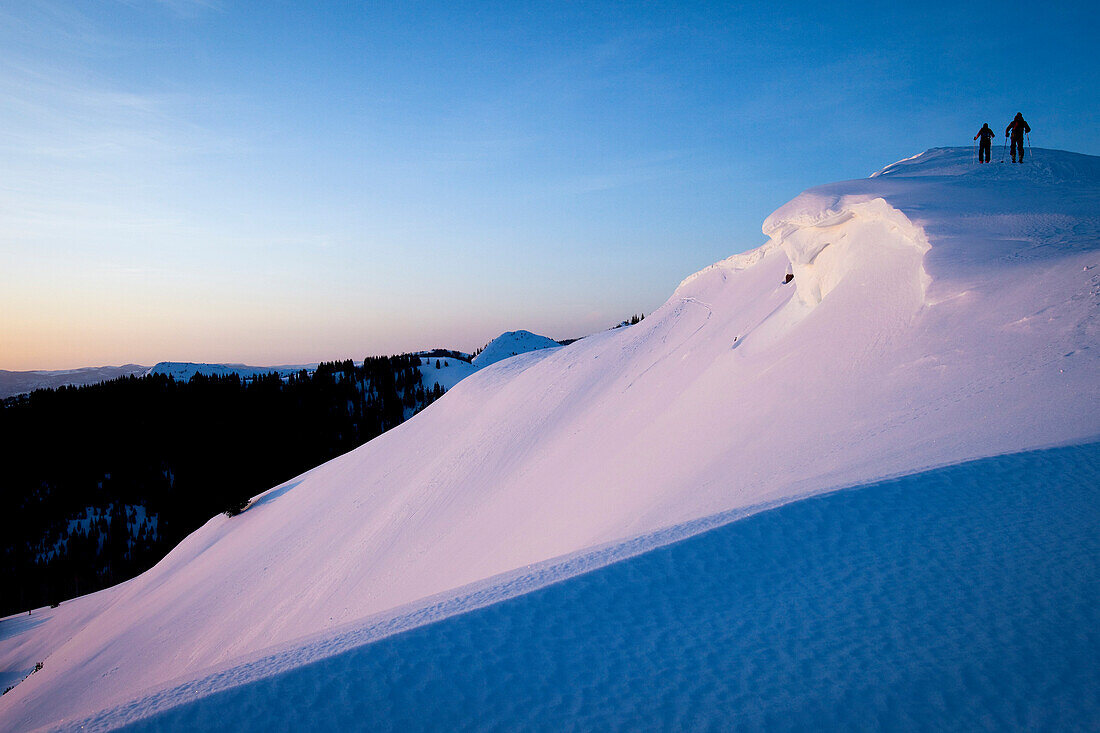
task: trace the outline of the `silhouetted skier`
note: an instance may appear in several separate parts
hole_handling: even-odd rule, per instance
[[[1024,158],[1024,134],[1030,132],[1030,127],[1019,112],[1006,128],[1005,133],[1006,137],[1011,136],[1011,151],[1013,162],[1017,162],[1022,163]]]
[[[979,145],[978,158],[980,163],[986,163],[990,162],[991,150],[991,141],[995,134],[989,127],[987,122],[983,126],[974,137],[975,141],[981,138]]]

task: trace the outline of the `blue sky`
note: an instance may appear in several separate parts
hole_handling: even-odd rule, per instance
[[[0,2],[0,369],[29,369],[168,360],[294,363],[442,346],[472,350],[504,330],[525,328],[558,338],[580,336],[661,304],[685,275],[763,241],[759,226],[770,212],[808,186],[861,176],[932,146],[967,145],[983,121],[1000,131],[1017,110],[1032,123],[1032,144],[1100,155],[1096,3],[946,3],[350,3],[114,0],[68,2]]]

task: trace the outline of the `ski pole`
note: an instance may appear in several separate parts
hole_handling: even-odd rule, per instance
[[[1002,150],[1002,157],[999,163],[1004,163],[1005,156],[1007,152],[1007,150],[1009,139],[1009,137],[1006,133],[1005,139],[1005,143]]]
[[[1025,132],[1025,135],[1027,139],[1028,147],[1029,151],[1029,155],[1033,157],[1033,152],[1031,146],[1029,133]]]

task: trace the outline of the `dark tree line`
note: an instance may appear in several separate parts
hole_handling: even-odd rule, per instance
[[[7,454],[0,477],[0,616],[83,594],[120,582],[150,568],[184,537],[220,512],[235,513],[248,498],[364,443],[396,425],[443,394],[439,386],[426,391],[418,367],[427,361],[413,355],[367,358],[361,367],[351,361],[323,363],[314,371],[283,377],[273,374],[255,378],[195,376],[185,383],[163,375],[122,378],[96,385],[43,390],[5,401],[0,409],[0,442]]]

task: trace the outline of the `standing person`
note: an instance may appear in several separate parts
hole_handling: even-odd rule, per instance
[[[1022,163],[1024,158],[1024,134],[1030,132],[1030,127],[1019,112],[1006,128],[1005,133],[1006,137],[1011,136],[1011,143],[1012,159],[1015,164],[1017,162]]]
[[[989,163],[991,152],[991,141],[995,134],[989,127],[987,122],[983,126],[974,137],[975,141],[980,138],[978,157],[979,163]]]

